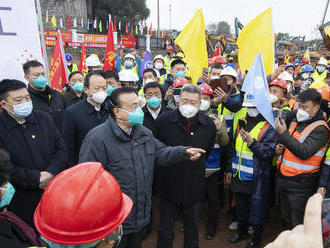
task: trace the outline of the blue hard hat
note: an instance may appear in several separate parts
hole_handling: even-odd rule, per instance
[[[285,67],[285,70],[289,68],[289,67],[293,67],[294,69],[294,65],[291,63],[287,63]]]
[[[300,63],[300,60],[299,59],[295,59],[294,63],[295,62],[296,63]]]
[[[302,72],[314,72],[313,66],[308,64],[304,65],[302,68]]]
[[[65,59],[68,61],[73,59],[72,55],[69,53],[68,53],[65,55]]]

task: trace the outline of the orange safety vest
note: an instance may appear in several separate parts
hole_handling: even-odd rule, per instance
[[[326,152],[328,143],[323,147],[315,154],[311,157],[305,160],[303,160],[295,156],[289,149],[285,149],[284,154],[278,159],[277,164],[277,168],[280,169],[281,174],[288,177],[295,176],[301,174],[309,174],[314,173],[320,170],[320,166],[323,160],[324,156]],[[329,130],[326,121],[320,120],[312,123],[306,127],[301,133],[295,130],[297,126],[297,122],[292,122],[289,129],[289,133],[297,140],[301,143],[305,142],[304,141],[313,130],[319,126],[325,126]]]
[[[297,110],[298,108],[298,104],[296,103],[298,103],[296,99],[294,97],[290,99],[288,103],[291,109],[293,110]]]

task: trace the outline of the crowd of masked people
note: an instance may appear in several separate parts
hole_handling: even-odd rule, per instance
[[[314,68],[306,58],[278,66],[273,74],[267,76],[270,100],[275,118],[275,128],[269,124],[254,105],[253,96],[240,91],[245,78],[231,57],[227,62],[223,57],[214,58],[197,83],[193,85],[183,53],[175,53],[169,45],[164,56],[160,54],[153,57],[152,66],[139,75],[142,59],[135,50],[125,55],[121,49],[116,56],[116,70],[102,71],[103,65],[94,53],[87,58],[88,74],[78,72],[70,54],[66,55],[69,78],[63,94],[49,87],[45,67],[36,60],[26,62],[23,66],[26,83],[13,79],[3,79],[0,85],[0,247],[107,247],[138,248],[149,233],[156,228],[158,232],[157,248],[173,247],[174,225],[178,220],[183,223],[181,230],[184,234],[184,247],[191,248],[199,247],[199,217],[202,204],[206,201],[206,239],[211,240],[216,237],[221,208],[228,201],[232,221],[228,228],[235,231],[228,242],[237,243],[249,238],[246,248],[261,247],[264,227],[269,220],[269,211],[274,205],[280,206],[283,225],[287,230],[303,223],[305,207],[309,197],[318,192],[325,198],[330,193],[330,177],[329,123],[330,111],[330,74],[327,60],[321,57]],[[159,210],[160,219],[157,228],[152,222],[152,214]],[[153,208],[152,199],[156,195],[159,199],[159,209]],[[225,86],[214,87],[216,81],[225,82]]]

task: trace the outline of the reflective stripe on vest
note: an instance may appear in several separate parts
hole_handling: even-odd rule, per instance
[[[209,171],[213,171],[220,170],[220,147],[218,143],[215,143],[214,146],[214,148],[212,152],[206,161],[206,170]],[[219,116],[220,122],[223,120],[223,116]],[[211,117],[211,114],[207,115],[210,117]]]
[[[301,174],[305,174],[318,172],[326,151],[327,145],[327,144],[323,147],[311,157],[305,160],[303,160],[295,156],[289,149],[285,149],[283,156],[280,157],[277,162],[278,167],[283,175],[288,177],[297,175]],[[319,126],[325,126],[329,130],[326,122],[321,120],[314,122],[307,126],[301,133],[295,130],[297,126],[297,122],[292,122],[289,129],[289,133],[297,140],[301,143],[303,143],[312,131]]]
[[[253,153],[248,147],[247,143],[243,141],[243,140],[240,134],[238,133],[236,137],[235,147],[235,151],[236,153],[234,159],[232,163],[232,169],[233,175],[234,177],[238,175],[239,179],[242,181],[246,181],[253,180],[253,170],[254,166],[253,157]],[[260,135],[264,129],[264,128],[266,124],[268,129],[268,127],[267,122],[263,121],[264,122],[259,122],[250,132],[251,137],[256,140],[260,140],[261,136]]]
[[[223,105],[223,108],[221,103],[218,107],[218,113],[219,115],[223,115],[226,121],[226,125],[227,129],[226,127],[227,132],[229,132],[231,127],[233,123],[233,118],[234,120],[235,113],[232,112],[225,107]]]

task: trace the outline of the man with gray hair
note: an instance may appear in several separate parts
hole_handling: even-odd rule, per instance
[[[205,168],[205,162],[210,154],[213,150],[216,133],[215,123],[209,117],[199,111],[201,102],[201,91],[199,87],[195,85],[189,84],[182,87],[178,109],[163,113],[156,122],[155,127],[155,136],[165,144],[171,146],[175,146],[180,145],[200,148],[206,151],[197,162],[188,161],[178,164],[172,164],[161,169],[160,173],[160,222],[157,248],[173,247],[173,238],[174,240],[173,226],[180,212],[184,223],[184,248],[193,248],[198,247],[198,231],[199,209],[204,196]]]

